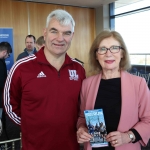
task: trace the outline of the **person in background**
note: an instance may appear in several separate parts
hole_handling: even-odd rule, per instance
[[[3,123],[3,125],[5,133],[6,135],[6,129],[5,131],[6,123],[5,125],[6,120],[4,111],[3,110],[3,105],[2,101],[4,85],[7,77],[7,70],[5,60],[7,58],[11,55],[9,54],[12,53],[12,49],[10,44],[7,42],[1,42],[0,45],[0,135],[2,134],[1,139],[2,140],[4,136],[2,133],[2,123]],[[8,139],[3,139],[6,140]]]
[[[23,50],[25,51],[18,55],[18,56],[16,60],[17,62],[20,58],[21,59],[28,56],[32,54],[35,54],[37,51],[35,47],[35,43],[36,39],[33,35],[27,35],[25,39],[25,44],[26,48]]]
[[[36,47],[38,51],[39,49],[40,51],[41,47],[45,46],[44,36],[40,36],[36,41]]]
[[[46,23],[46,27],[44,30],[45,47],[43,47],[34,55],[32,55],[15,63],[10,71],[5,85],[4,92],[4,105],[7,113],[10,118],[16,123],[21,126],[22,138],[22,150],[35,150],[39,149],[46,150],[79,150],[79,145],[77,141],[76,132],[77,130],[76,125],[78,117],[80,91],[82,82],[85,77],[85,71],[81,64],[77,60],[73,59],[68,56],[67,51],[70,47],[74,32],[75,23],[71,15],[67,11],[63,10],[54,10],[48,15]]]
[[[0,45],[0,108],[2,108],[2,100],[3,90],[6,78],[7,78],[7,70],[5,60],[7,58],[11,55],[9,54],[12,53],[12,49],[10,44],[7,42],[1,42]]]
[[[80,113],[77,125],[78,129],[77,133],[78,143],[84,143],[85,149],[86,150],[140,150],[141,146],[146,146],[150,137],[150,93],[148,87],[144,78],[133,75],[127,72],[130,67],[129,55],[124,41],[122,37],[118,32],[114,31],[105,30],[100,33],[96,38],[93,43],[90,50],[89,57],[91,68],[91,73],[96,74],[90,77],[89,77],[83,81],[81,92],[81,102]],[[106,139],[109,143],[109,146],[107,147],[92,148],[88,141],[93,137],[88,133],[83,111],[86,110],[99,109],[99,108],[103,109],[106,126],[107,134]]]

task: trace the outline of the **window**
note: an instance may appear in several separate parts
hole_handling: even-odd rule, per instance
[[[150,65],[150,60],[147,59],[150,58],[150,18],[150,0],[143,0],[135,3],[134,3],[120,7],[115,8],[117,2],[110,4],[110,23],[111,29],[118,31],[122,36],[124,39],[127,46],[129,52],[132,56],[130,57],[132,58],[131,61],[132,64],[145,65]],[[138,54],[138,56],[135,55]]]
[[[132,11],[139,9],[148,7],[149,5],[150,7],[150,0],[141,0],[143,1],[138,0],[137,2],[135,1],[136,2],[133,1],[132,3],[132,0],[129,0],[129,1],[129,4],[124,6],[120,5],[120,8],[119,6],[119,2],[116,2],[115,5],[116,10],[115,8],[114,13],[115,15],[127,12]],[[128,0],[125,0],[127,1],[128,1]]]
[[[118,7],[117,2],[110,4],[110,25],[111,29],[119,32],[122,36],[127,46],[130,56],[131,63],[133,67],[131,68],[136,69],[142,73],[150,73],[150,18],[150,0],[143,0],[130,4],[124,6]],[[149,85],[150,87],[150,83],[148,83]]]

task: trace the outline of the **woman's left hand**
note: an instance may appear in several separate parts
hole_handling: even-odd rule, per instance
[[[127,133],[123,133],[118,131],[113,131],[115,132],[111,132],[106,136],[106,140],[111,143],[112,146],[115,147],[119,146],[126,143],[129,143],[130,141],[129,137]]]

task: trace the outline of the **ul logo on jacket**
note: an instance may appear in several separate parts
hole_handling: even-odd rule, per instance
[[[78,80],[78,74],[77,76],[76,70],[69,70],[69,79],[72,80]]]

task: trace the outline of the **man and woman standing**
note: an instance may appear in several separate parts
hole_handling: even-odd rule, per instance
[[[96,109],[100,108],[104,109],[104,114],[106,122],[106,128],[108,132],[106,140],[110,143],[106,150],[120,150],[131,149],[136,150],[140,149],[140,143],[144,146],[146,145],[150,136],[150,101],[149,103],[150,97],[149,90],[143,78],[134,76],[126,72],[130,67],[128,51],[124,42],[120,34],[116,32],[105,31],[99,34],[97,38],[94,41],[90,50],[90,60],[93,72],[97,71],[97,75],[85,79],[85,72],[83,68],[78,62],[67,55],[67,50],[69,49],[74,33],[74,29],[75,23],[71,15],[67,12],[63,10],[55,10],[48,15],[47,20],[46,27],[44,31],[45,47],[43,47],[35,54],[24,58],[14,64],[6,81],[4,92],[4,105],[7,113],[12,120],[21,126],[22,136],[22,150],[34,150],[38,149],[51,150],[57,149],[66,150],[79,150],[79,146],[77,143],[77,139],[79,143],[85,143],[85,150],[94,150],[89,143],[91,136],[88,132],[83,113],[84,110],[89,109]],[[81,96],[81,106],[79,120],[78,117],[78,108],[80,99],[79,97],[81,87],[82,84]],[[77,137],[76,136],[76,124],[78,118],[77,130]],[[84,81],[82,86],[83,79]]]

